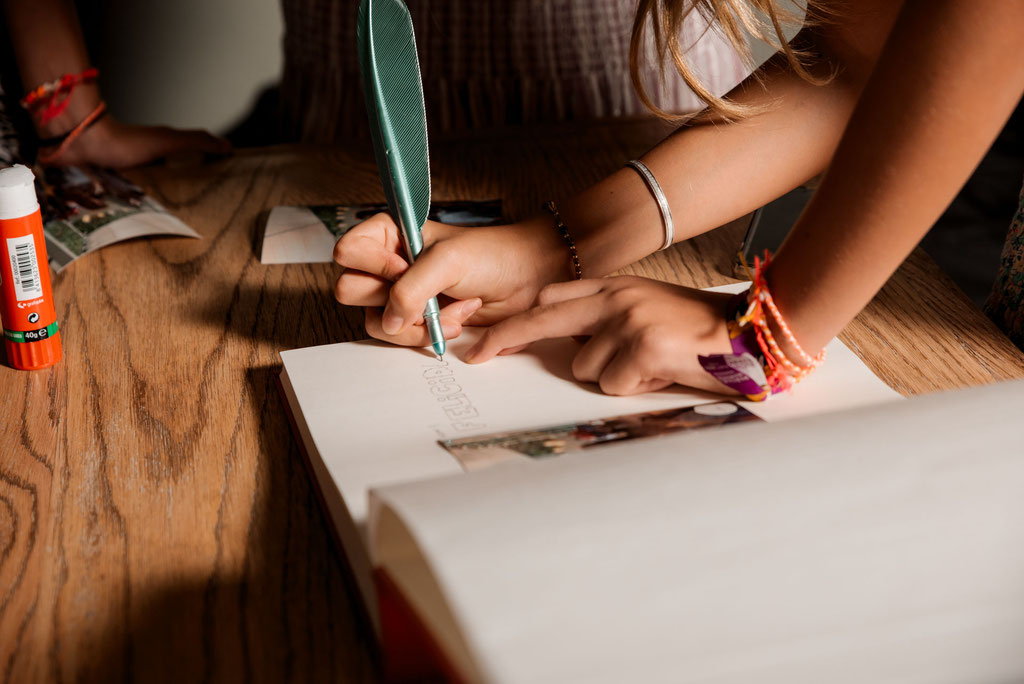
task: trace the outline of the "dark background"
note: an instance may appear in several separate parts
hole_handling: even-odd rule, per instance
[[[122,119],[139,122],[208,126],[241,146],[287,141],[275,119],[277,108],[274,65],[280,63],[280,9],[276,0],[152,0],[75,0],[94,63],[101,69],[104,92],[112,111]],[[923,241],[924,248],[975,302],[982,305],[993,282],[1005,236],[1024,181],[1024,108],[1019,107],[963,190]],[[214,100],[231,101],[236,109],[209,111],[209,107]],[[181,16],[202,17],[202,21],[182,24]],[[6,83],[10,82],[9,60],[4,69]]]

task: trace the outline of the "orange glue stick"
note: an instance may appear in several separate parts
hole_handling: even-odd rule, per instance
[[[32,172],[22,164],[0,170],[0,312],[7,360],[12,367],[22,370],[35,370],[50,367],[61,359],[62,351],[52,293],[43,227]]]

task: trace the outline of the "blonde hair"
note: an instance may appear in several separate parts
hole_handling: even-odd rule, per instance
[[[669,56],[679,75],[708,108],[706,113],[729,120],[742,118],[756,112],[757,108],[737,103],[711,92],[702,82],[685,57],[686,49],[680,45],[679,37],[684,22],[692,11],[697,11],[708,24],[708,30],[720,30],[748,66],[753,67],[753,58],[747,34],[765,42],[784,54],[791,68],[802,78],[811,83],[822,84],[832,79],[815,76],[808,69],[808,54],[788,44],[783,32],[785,27],[800,22],[799,15],[783,6],[781,0],[639,0],[632,30],[630,49],[630,72],[634,87],[645,106],[660,117],[676,121],[690,118],[665,111],[654,103],[641,77],[641,61],[645,48],[648,23],[652,29],[661,78],[665,79],[665,69]],[[806,24],[821,17],[812,3],[808,1]]]

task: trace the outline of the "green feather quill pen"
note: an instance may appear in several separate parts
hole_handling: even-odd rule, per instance
[[[398,224],[409,260],[416,260],[423,247],[421,231],[428,214],[431,196],[429,158],[424,98],[411,16],[403,0],[361,0],[357,25],[357,39],[362,79],[376,161],[390,212]],[[440,324],[437,297],[428,302],[424,316],[434,350],[440,357],[445,352],[445,343]]]

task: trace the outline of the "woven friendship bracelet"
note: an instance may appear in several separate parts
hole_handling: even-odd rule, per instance
[[[809,375],[824,362],[826,352],[824,348],[812,358],[800,345],[775,304],[765,279],[765,272],[770,260],[770,255],[766,250],[764,260],[756,259],[754,271],[751,275],[752,284],[747,293],[737,296],[730,304],[726,319],[733,353],[697,357],[701,366],[710,374],[725,385],[745,395],[751,400],[761,401],[774,394],[786,391]],[[801,366],[789,359],[777,343],[771,329],[769,318],[774,319],[780,331],[805,364]],[[743,264],[749,274],[749,268],[743,259]]]
[[[544,204],[543,208],[553,216],[554,220],[555,226],[569,250],[572,264],[574,279],[579,280],[583,279],[581,263],[579,259],[577,247],[570,233],[562,220],[556,204],[552,199]]]
[[[627,165],[637,171],[654,197],[659,208],[664,228],[664,242],[659,250],[665,250],[673,244],[674,238],[674,224],[668,200],[656,178],[647,166],[637,158],[628,162]]]
[[[754,316],[754,321],[763,331],[768,342],[779,361],[794,375],[808,374],[825,360],[826,350],[822,349],[814,358],[806,353],[783,318],[774,301],[765,279],[765,272],[771,260],[771,254],[766,250],[763,261],[755,258],[754,276],[749,298],[751,309],[761,308],[759,315]],[[770,312],[783,335],[805,364],[802,368],[785,357],[772,337],[766,314]]]
[[[42,138],[37,141],[40,148],[52,147],[60,145],[73,135],[78,128],[76,125],[75,127],[59,135],[47,138]],[[80,134],[100,120],[107,113],[104,106],[104,110],[97,116],[91,119],[84,129],[77,134]]]
[[[98,77],[98,72],[96,68],[91,67],[78,74],[67,74],[53,81],[40,85],[28,93],[21,101],[21,105],[31,113],[39,118],[39,124],[44,125],[64,112],[69,103],[72,92],[78,85],[94,82]]]
[[[102,102],[84,119],[63,137],[56,149],[51,152],[44,153],[40,153],[38,158],[41,163],[46,164],[51,164],[57,161],[76,139],[104,115],[106,111],[106,103]]]

